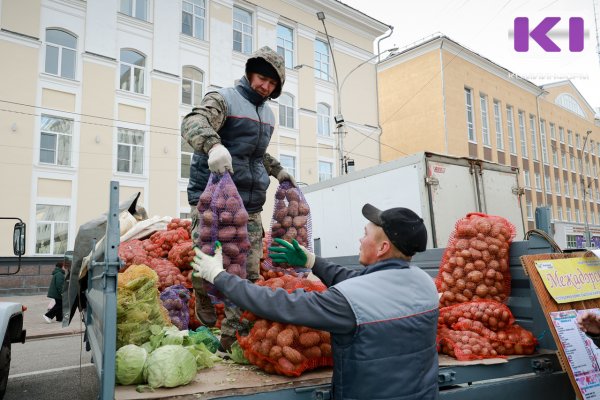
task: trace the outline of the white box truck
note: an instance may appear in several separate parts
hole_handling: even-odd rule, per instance
[[[522,240],[525,228],[521,198],[524,192],[518,183],[518,168],[475,159],[454,157],[426,152],[421,152],[369,168],[303,187],[302,190],[311,208],[312,224],[312,235],[316,249],[324,258],[356,255],[366,221],[360,212],[364,203],[370,203],[379,208],[404,207],[410,208],[423,218],[428,230],[428,248],[445,247],[456,221],[471,212],[481,212],[506,218],[515,226],[517,234],[515,240]]]

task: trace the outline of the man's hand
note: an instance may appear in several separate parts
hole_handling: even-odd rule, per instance
[[[600,316],[592,312],[588,311],[585,311],[577,315],[576,320],[577,325],[583,332],[588,334],[594,336],[600,335]]]
[[[297,187],[296,182],[293,176],[283,169],[277,174],[277,180],[281,183],[285,181],[290,181],[293,187]]]
[[[224,271],[223,264],[222,248],[221,243],[217,241],[215,244],[215,256],[210,256],[202,252],[199,247],[193,247],[196,255],[191,263],[190,263],[195,272],[191,273],[193,278],[202,278],[207,281],[214,284],[214,281],[218,274]]]
[[[208,162],[208,167],[211,172],[219,173],[223,174],[226,170],[233,174],[232,162],[232,158],[229,152],[226,147],[221,144],[215,144],[211,149],[208,154],[209,155]]]
[[[274,241],[284,247],[269,247],[269,256],[274,262],[283,263],[287,263],[293,266],[308,268],[312,268],[315,261],[315,255],[302,246],[294,239],[293,239],[291,244],[283,239],[275,238]]]

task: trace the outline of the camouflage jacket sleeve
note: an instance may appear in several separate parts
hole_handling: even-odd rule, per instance
[[[223,97],[218,92],[209,92],[204,97],[200,105],[192,110],[189,114],[184,117],[181,127],[181,135],[192,147],[195,151],[207,154],[210,149],[216,144],[221,142],[220,138],[217,132],[221,129],[225,122],[227,114],[227,106]]]
[[[268,153],[264,153],[266,154],[263,157],[263,162],[268,174],[273,177],[277,178],[278,173],[284,168],[281,166],[279,161]]]

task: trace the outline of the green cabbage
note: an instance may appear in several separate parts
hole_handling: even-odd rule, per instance
[[[165,345],[154,350],[148,357],[144,371],[144,378],[151,388],[164,387],[173,387],[185,385],[192,381],[197,374],[196,360],[190,351],[179,345]]]
[[[148,352],[143,348],[132,344],[128,344],[118,349],[116,353],[116,362],[115,366],[116,382],[117,384],[126,385],[144,383],[143,372],[145,363],[148,357]]]

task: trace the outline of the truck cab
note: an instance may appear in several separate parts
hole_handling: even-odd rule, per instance
[[[12,343],[24,343],[26,339],[26,331],[23,327],[23,314],[26,308],[23,304],[11,302],[4,302],[0,301],[0,338],[2,338],[2,344],[0,348],[0,400],[4,397],[7,385],[10,367],[11,357],[11,347]],[[13,231],[13,254],[18,257],[17,271],[7,273],[9,274],[15,274],[19,272],[21,264],[21,258],[25,253],[25,249],[26,225],[18,218],[1,218],[4,219],[15,219],[20,221],[15,224]]]

